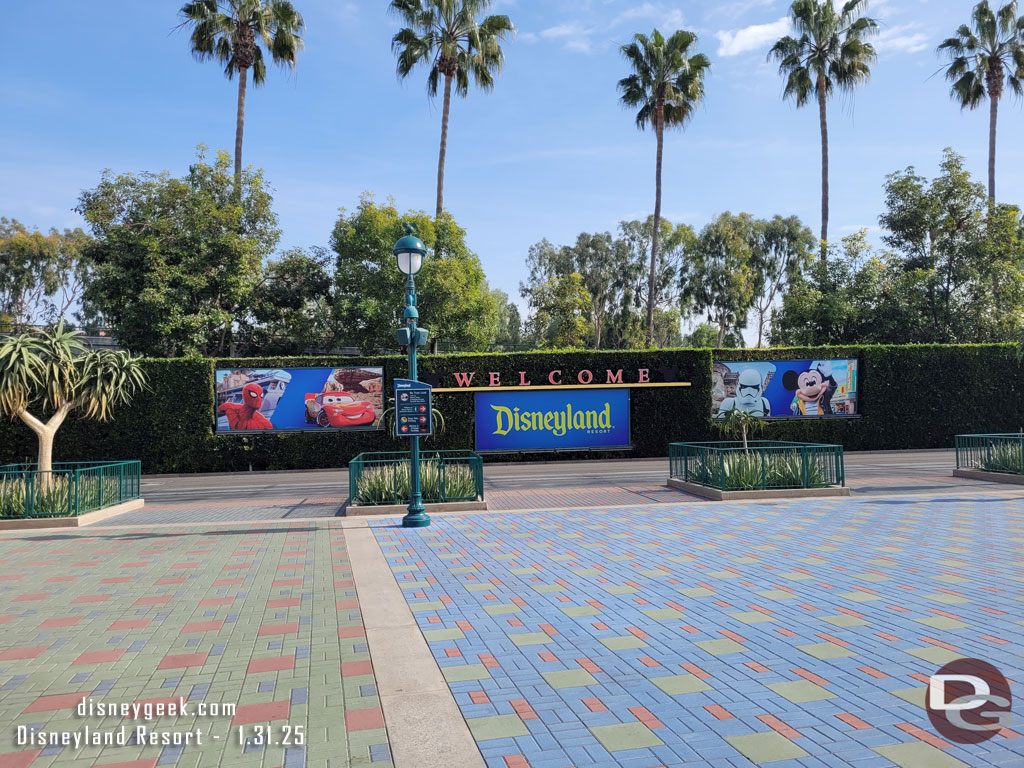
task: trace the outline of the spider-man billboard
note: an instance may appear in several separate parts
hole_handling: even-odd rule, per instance
[[[217,400],[216,429],[217,433],[299,430],[334,430],[353,431],[382,429],[383,403],[383,369],[379,367],[350,367],[346,368],[224,369],[216,370],[215,383]]]
[[[759,417],[777,419],[854,416],[858,414],[858,361],[854,359],[832,359],[828,360],[812,360],[717,362],[713,363],[712,418],[723,418],[733,409],[750,412]]]

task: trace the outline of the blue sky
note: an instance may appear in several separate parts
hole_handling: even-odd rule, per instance
[[[545,237],[556,243],[572,242],[580,231],[613,231],[620,220],[647,216],[653,211],[654,135],[637,131],[631,113],[619,107],[615,85],[629,71],[617,48],[639,30],[690,28],[713,63],[705,104],[687,129],[667,136],[664,167],[664,216],[699,227],[724,209],[763,216],[796,214],[817,232],[819,217],[819,137],[816,111],[783,103],[777,69],[764,60],[771,43],[786,31],[787,4],[778,0],[726,0],[722,2],[632,2],[625,0],[497,0],[494,10],[510,14],[519,31],[494,92],[452,101],[445,205],[468,231],[469,245],[480,255],[491,284],[517,297],[528,247]],[[0,86],[6,116],[0,123],[0,214],[43,229],[80,224],[73,209],[80,191],[97,184],[101,170],[185,172],[200,141],[215,149],[233,146],[236,90],[215,63],[196,63],[189,54],[187,34],[173,31],[180,2],[51,0],[10,4]],[[294,74],[272,69],[265,88],[249,92],[243,160],[263,168],[272,186],[283,233],[280,247],[326,245],[339,208],[354,209],[363,191],[396,198],[399,208],[433,210],[441,103],[425,94],[426,70],[398,83],[389,41],[399,25],[382,0],[294,0],[307,23],[306,45]],[[883,22],[872,82],[851,97],[831,102],[832,238],[878,224],[884,174],[913,165],[930,177],[947,145],[965,155],[972,175],[984,182],[987,162],[987,107],[964,114],[950,101],[934,46],[968,18],[972,2],[945,0],[876,0],[868,11]],[[1010,99],[1001,107],[998,194],[1002,201],[1024,203],[1024,112]]]

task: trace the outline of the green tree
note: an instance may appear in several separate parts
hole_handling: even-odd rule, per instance
[[[761,348],[769,317],[777,298],[781,295],[790,279],[804,271],[812,257],[814,241],[812,232],[795,216],[785,218],[776,215],[771,221],[755,221],[753,235],[753,265],[755,285],[755,295],[753,308],[756,312],[758,333],[756,347]]]
[[[822,188],[821,201],[821,257],[826,258],[827,250],[824,245],[828,240],[829,202],[829,150],[826,102],[836,89],[850,92],[870,78],[870,65],[876,58],[875,49],[866,39],[877,32],[878,24],[874,19],[861,15],[867,0],[847,0],[838,11],[832,0],[795,0],[790,8],[791,22],[799,37],[787,36],[777,41],[769,52],[769,58],[778,61],[780,74],[785,77],[784,97],[792,98],[799,109],[815,97],[818,104],[821,139]]]
[[[243,171],[240,198],[236,196],[229,155],[220,151],[212,164],[207,163],[202,150],[184,178],[172,178],[167,172],[117,175],[105,172],[98,187],[81,193],[78,208],[94,238],[81,249],[90,273],[83,300],[110,321],[120,342],[137,353],[155,356],[177,356],[187,354],[222,355],[228,350],[235,322],[247,316],[254,290],[261,278],[263,260],[273,252],[280,235],[269,192],[260,172]]]
[[[707,319],[717,327],[716,347],[721,347],[728,333],[738,332],[746,326],[747,316],[754,301],[757,283],[754,247],[756,222],[749,214],[743,213],[735,216],[726,211],[704,228],[696,239],[682,279],[682,306],[699,314],[706,314]]]
[[[929,341],[942,342],[998,340],[1006,330],[1004,319],[1020,315],[1019,293],[1024,257],[1017,229],[1018,209],[1008,206],[991,206],[983,185],[971,181],[962,157],[947,148],[941,166],[941,174],[929,183],[911,168],[886,177],[886,211],[879,219],[884,229],[883,242],[895,250],[890,262],[895,266],[901,289],[912,281],[916,286],[916,317],[913,326],[925,322],[919,333]]]
[[[694,33],[683,30],[676,31],[667,39],[655,28],[650,37],[637,33],[630,44],[622,46],[621,52],[633,68],[633,73],[618,82],[621,103],[625,106],[639,109],[636,115],[636,126],[642,130],[650,123],[656,135],[655,207],[653,218],[647,308],[647,341],[650,346],[654,340],[654,313],[656,305],[656,274],[662,202],[662,165],[665,128],[682,127],[691,119],[695,110],[704,97],[704,80],[711,66],[707,56],[693,52],[698,39]]]
[[[692,247],[696,237],[692,228],[685,224],[674,225],[662,218],[659,223],[658,243],[653,296],[654,334],[653,347],[675,347],[681,340],[680,330],[665,322],[669,316],[678,315],[679,295],[679,280],[685,255]],[[620,239],[626,250],[626,257],[620,267],[623,286],[623,302],[631,308],[638,309],[645,317],[648,313],[651,297],[647,259],[651,250],[654,232],[654,216],[643,221],[637,220],[619,222]],[[635,343],[628,346],[635,347],[644,346],[643,336]]]
[[[46,234],[27,227],[17,220],[0,218],[0,330],[10,330],[17,326],[53,323],[62,318],[80,298],[84,270],[79,257],[80,250],[88,238],[81,229],[67,230],[62,233],[53,228]]]
[[[498,323],[494,343],[499,346],[515,348],[523,344],[523,324],[518,306],[509,300],[508,294],[498,289],[493,289],[492,293],[497,309]]]
[[[691,348],[713,348],[717,346],[719,330],[717,326],[711,323],[704,322],[697,325],[692,332],[683,338],[681,346]],[[723,340],[722,347],[727,348],[743,348],[742,336],[734,331],[726,334]]]
[[[391,0],[389,8],[407,24],[393,37],[392,46],[397,56],[397,73],[400,79],[407,77],[418,64],[427,63],[430,67],[427,83],[428,95],[436,96],[440,78],[444,77],[444,87],[441,135],[438,168],[435,218],[440,218],[443,210],[444,175],[452,88],[461,97],[467,96],[471,76],[478,87],[486,91],[493,90],[495,76],[503,66],[504,56],[500,43],[507,36],[514,34],[515,28],[507,15],[492,15],[478,21],[491,4],[491,0]]]
[[[1024,243],[1020,210],[1011,206],[990,204],[984,185],[973,182],[963,166],[963,158],[947,149],[939,176],[929,181],[910,168],[886,177],[886,209],[880,218],[886,250],[877,253],[869,246],[864,231],[843,239],[842,250],[834,249],[828,265],[816,265],[807,276],[793,279],[772,324],[772,343],[793,344],[893,343],[963,343],[1012,341],[1019,337],[1024,321]]]
[[[91,351],[83,344],[80,331],[67,330],[61,321],[57,326],[44,332],[13,335],[0,340],[0,413],[19,419],[36,434],[38,441],[37,470],[44,473],[52,472],[52,451],[55,434],[70,413],[78,408],[85,418],[107,420],[116,407],[129,404],[134,396],[146,386],[146,378],[139,359],[123,352],[105,350]],[[50,474],[40,476],[40,485],[49,486]]]
[[[576,274],[580,276],[589,298],[587,315],[593,335],[590,344],[593,349],[601,348],[604,331],[621,303],[622,283],[622,271],[626,260],[625,245],[606,233],[580,233],[574,245],[555,248],[546,239],[529,248],[527,262],[530,272],[528,282],[520,286],[521,293],[529,302],[532,308],[537,309],[538,300],[547,300],[550,292],[549,281]]]
[[[255,286],[250,303],[250,313],[240,325],[233,348],[234,354],[244,356],[306,354],[316,350],[331,352],[337,340],[331,320],[333,276],[331,255],[326,249],[314,248],[308,252],[298,247],[287,251],[265,265],[260,282]]]
[[[879,320],[899,326],[903,318],[876,318],[875,313],[892,272],[870,248],[865,229],[843,238],[840,244],[831,244],[827,260],[816,260],[803,275],[795,275],[789,282],[780,305],[773,314],[769,333],[772,346],[810,346],[878,342]]]
[[[344,329],[344,341],[367,350],[393,349],[395,344],[394,330],[401,325],[405,282],[392,252],[394,244],[403,234],[403,221],[415,224],[418,235],[430,251],[416,280],[420,316],[424,327],[428,328],[435,347],[439,341],[467,351],[484,351],[494,340],[498,327],[497,303],[489,288],[478,256],[466,247],[464,230],[445,212],[436,221],[420,210],[399,214],[392,199],[379,206],[367,193],[352,214],[342,210],[331,235],[331,247],[336,254],[333,320],[335,327]]]
[[[583,348],[593,332],[588,317],[591,301],[582,276],[576,272],[563,276],[551,278],[537,290],[533,298],[535,311],[529,322],[531,333],[540,348],[571,349]]]
[[[947,56],[949,63],[945,70],[945,76],[951,83],[951,97],[960,104],[961,109],[975,109],[989,98],[989,122],[988,197],[995,201],[996,151],[998,108],[1006,86],[1018,97],[1024,96],[1024,16],[1018,17],[1018,0],[1011,0],[994,12],[987,0],[983,0],[974,7],[970,24],[961,25],[954,36],[947,39],[938,47],[938,52]]]
[[[184,5],[179,13],[185,18],[180,27],[191,27],[191,50],[197,61],[215,59],[222,65],[229,80],[238,74],[234,168],[236,186],[240,191],[242,180],[242,148],[248,70],[252,69],[254,86],[264,85],[267,71],[261,44],[266,47],[274,63],[294,69],[298,51],[304,47],[303,37],[304,21],[289,0],[195,0]]]

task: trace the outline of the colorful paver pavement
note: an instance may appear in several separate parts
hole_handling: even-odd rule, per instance
[[[144,528],[97,528],[71,532],[28,532],[0,536],[0,767],[112,766],[131,768],[216,766],[310,768],[357,765],[391,766],[391,756],[353,581],[344,532],[338,522]],[[156,733],[201,733],[202,742],[185,745],[130,743],[95,746],[16,744],[18,726],[37,732],[118,734],[123,726],[131,736],[140,725]],[[93,704],[139,705],[142,717],[75,713],[82,699]],[[144,719],[147,704],[154,715],[162,705],[164,716]],[[212,712],[214,706],[235,705],[234,712]]]
[[[995,498],[902,498],[777,503],[691,504],[627,509],[440,517],[428,529],[404,530],[387,520],[370,523],[479,746],[492,768],[560,768],[598,766],[835,766],[927,768],[1024,765],[1021,714],[1012,728],[979,746],[952,745],[934,733],[923,708],[928,677],[950,660],[964,656],[988,660],[1010,678],[1020,713],[1024,675],[1024,502]]]

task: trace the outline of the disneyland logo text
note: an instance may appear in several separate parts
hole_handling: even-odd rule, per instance
[[[493,434],[506,435],[513,431],[547,431],[559,437],[563,436],[570,430],[611,429],[611,406],[607,401],[600,412],[592,410],[574,410],[571,404],[567,404],[564,411],[531,412],[521,413],[519,407],[511,408],[495,405],[490,406],[496,413],[497,426]]]
[[[459,388],[472,387],[476,372],[458,372],[453,374]],[[569,383],[569,379],[563,376],[563,369],[549,371],[546,383],[549,385],[558,386]],[[575,383],[586,386],[594,383],[594,375],[593,371],[585,369],[575,373]],[[623,384],[623,369],[605,371],[605,384]],[[643,384],[650,384],[650,369],[640,367],[637,371],[636,383]],[[501,376],[500,372],[487,372],[488,386],[498,387],[502,386]],[[532,379],[528,381],[526,371],[518,371],[519,377],[518,386],[528,387],[533,385]]]

